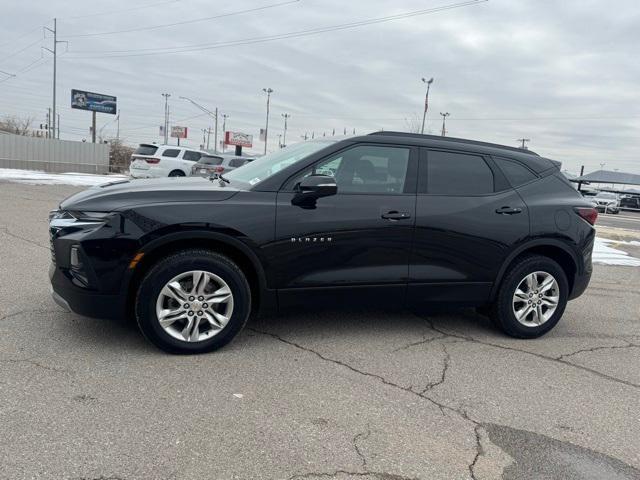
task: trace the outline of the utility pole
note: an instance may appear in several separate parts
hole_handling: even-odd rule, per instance
[[[165,100],[164,115],[164,144],[167,145],[168,143],[169,131],[168,133],[169,121],[169,114],[168,99],[171,95],[168,93],[162,93],[161,95],[163,96]]]
[[[96,112],[94,111],[92,111],[92,125],[91,129],[92,137],[92,143],[96,144]]]
[[[57,19],[53,18],[53,29],[46,27],[43,28],[53,34],[53,50],[46,47],[41,47],[53,54],[53,73],[52,104],[52,114],[50,117],[50,121],[49,125],[50,129],[50,133],[49,138],[56,138],[56,90],[57,68],[57,44],[62,43],[66,43],[68,46],[68,42],[64,41],[57,41]]]
[[[264,154],[266,155],[267,151],[268,137],[268,128],[269,118],[270,100],[270,96],[272,92],[273,94],[273,89],[269,88],[263,88],[263,93],[264,91],[267,95],[267,103],[266,114],[265,135]]]
[[[230,115],[224,114],[222,115],[223,119],[223,144],[222,148],[223,150],[223,154],[226,150],[226,144],[224,140],[226,139],[226,121],[229,116]]]
[[[216,106],[215,111],[215,123],[214,142],[214,152],[217,153],[218,143],[218,109]]]
[[[522,139],[517,139],[518,142],[521,142],[521,149],[526,150],[528,149],[526,145],[526,142],[528,142],[531,140],[528,138],[520,138]]]
[[[291,117],[291,115],[286,113],[281,115],[284,119],[284,124],[283,139],[281,147],[285,147],[286,145],[287,122],[289,120],[287,119]]]
[[[57,139],[60,139],[60,115],[58,112],[57,117]]]
[[[445,125],[446,117],[447,117],[451,114],[449,112],[445,112],[445,113],[440,112],[440,114],[443,118],[443,121],[441,134],[442,136],[446,136],[446,129]]]
[[[211,127],[208,127],[207,132],[206,145],[207,151],[210,147],[210,141]]]
[[[119,143],[120,124],[120,110],[119,108],[118,112],[116,120],[117,120],[117,126],[116,139]]]
[[[47,129],[46,138],[52,138],[51,135],[52,132],[51,127],[51,108],[48,108],[47,117]]]
[[[279,148],[282,148],[283,146],[281,139],[282,141],[282,134],[278,134],[277,137],[278,135],[278,142]]]
[[[424,110],[422,124],[421,130],[421,134],[424,134],[425,124],[428,107],[428,101],[430,86],[433,82],[435,80],[431,77],[428,81],[424,78],[422,78],[422,82],[427,84],[427,88],[425,98]]]

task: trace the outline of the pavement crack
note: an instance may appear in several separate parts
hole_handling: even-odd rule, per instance
[[[428,343],[442,339],[447,338],[447,335],[441,335],[434,337],[427,337],[424,333],[422,340],[410,343],[401,347],[397,348],[392,351],[393,353],[411,348],[415,346],[423,345]]]
[[[35,309],[25,309],[19,311],[7,314],[1,317],[0,316],[0,321],[6,320],[20,315],[34,313],[45,313],[49,310]]]
[[[480,340],[473,337],[444,331],[434,325],[430,319],[425,318],[433,330],[447,336],[482,345],[505,350],[517,352],[525,354],[549,361],[558,363],[587,372],[613,382],[636,388],[640,388],[640,384],[635,383],[614,377],[610,375],[601,372],[597,370],[570,362],[560,357],[558,358],[545,355],[504,345]]]
[[[70,373],[70,370],[61,369],[49,366],[41,363],[36,360],[30,359],[0,359],[0,362],[9,363],[24,363],[43,369],[50,371],[61,373]]]
[[[481,426],[476,423],[474,429],[475,436],[476,442],[476,453],[474,457],[472,462],[470,463],[468,467],[471,479],[473,480],[477,480],[475,472],[475,468],[477,463],[479,459],[483,454],[483,448],[481,442],[480,430]]]
[[[358,445],[358,440],[366,440],[371,434],[370,426],[368,423],[367,427],[367,431],[359,433],[353,437],[352,443],[354,448],[362,463],[362,468],[367,472],[367,462],[366,458],[360,449]]]
[[[444,354],[443,366],[440,377],[436,382],[431,382],[422,390],[421,395],[423,395],[427,392],[433,389],[433,388],[442,384],[446,381],[446,375],[448,371],[450,364],[451,357],[446,348],[446,344],[443,343],[441,344]]]
[[[0,226],[0,232],[2,232],[9,236],[19,240],[21,240],[28,243],[44,249],[49,250],[49,246],[46,246],[34,241],[20,236],[11,232],[8,227],[4,226]]]
[[[599,351],[600,350],[636,348],[640,348],[640,345],[632,343],[628,343],[627,345],[605,346],[598,346],[590,348],[581,349],[571,353],[560,355],[555,359],[562,361],[566,358],[582,353]]]
[[[403,391],[427,401],[438,407],[442,415],[446,416],[445,411],[449,411],[457,415],[474,426],[474,431],[482,425],[479,422],[471,418],[466,411],[440,402],[429,396],[424,392],[417,392],[409,387],[405,387],[390,381],[379,375],[361,370],[342,361],[328,357],[314,350],[282,337],[277,334],[252,328],[247,328],[256,333],[264,335],[298,349],[312,354],[325,361],[341,366],[361,375],[376,379],[386,385]],[[288,478],[291,480],[296,478],[327,477],[331,478],[339,474],[347,474],[361,476],[372,476],[386,480],[418,480],[382,472],[378,472],[368,471],[363,473],[341,470],[337,470],[332,473],[309,473],[302,475],[295,475]],[[354,446],[363,463],[364,467],[366,464],[366,460],[362,455],[358,447],[356,447],[356,438],[366,438],[365,437],[356,435],[353,440]],[[449,360],[445,360],[445,367],[443,367],[442,379],[441,383],[445,381]],[[474,465],[479,455],[477,448],[472,465]],[[440,332],[449,337],[445,332]],[[445,348],[446,356],[449,355]],[[476,432],[476,438],[480,435]]]

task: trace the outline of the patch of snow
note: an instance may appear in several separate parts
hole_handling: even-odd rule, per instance
[[[640,259],[631,256],[626,252],[610,247],[609,244],[614,243],[627,243],[634,244],[639,242],[620,242],[603,238],[596,237],[593,250],[592,261],[595,263],[610,265],[640,266]]]
[[[129,178],[124,175],[106,175],[75,173],[49,173],[41,171],[0,168],[0,181],[6,181],[38,185],[61,185],[84,186],[91,186],[98,185],[117,180]]]

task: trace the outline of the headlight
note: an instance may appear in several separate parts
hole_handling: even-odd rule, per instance
[[[49,220],[51,225],[59,227],[72,226],[78,226],[94,224],[104,223],[109,216],[112,215],[112,212],[99,212],[58,210],[49,212]]]

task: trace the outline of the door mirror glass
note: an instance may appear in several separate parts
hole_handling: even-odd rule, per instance
[[[295,205],[311,208],[315,208],[315,203],[318,198],[335,195],[337,192],[337,185],[335,180],[333,177],[326,175],[311,175],[303,178],[296,186],[296,194],[291,201]]]

